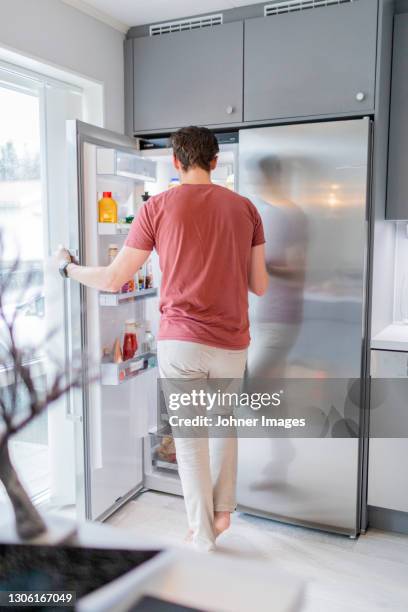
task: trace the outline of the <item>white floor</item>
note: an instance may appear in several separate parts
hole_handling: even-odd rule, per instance
[[[406,612],[408,608],[408,536],[372,530],[355,541],[343,536],[332,535],[279,523],[243,514],[236,513],[230,530],[218,539],[219,548],[222,552],[241,558],[278,562],[280,568],[293,575],[301,578],[308,585],[304,612],[370,612],[385,611]],[[149,491],[128,504],[109,519],[109,523],[129,531],[135,538],[144,537],[160,538],[164,543],[180,545],[187,530],[186,518],[182,498]]]

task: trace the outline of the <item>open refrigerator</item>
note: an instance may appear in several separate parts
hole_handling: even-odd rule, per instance
[[[103,520],[141,490],[146,488],[181,495],[173,442],[169,430],[158,427],[157,377],[158,373],[155,350],[145,342],[147,327],[156,338],[159,322],[160,271],[157,253],[151,254],[152,286],[146,289],[136,283],[134,290],[112,294],[85,288],[77,283],[65,283],[65,313],[67,345],[65,359],[68,370],[79,359],[85,378],[92,378],[96,371],[98,380],[71,391],[67,405],[67,417],[74,423],[76,502],[78,516],[94,520]],[[172,152],[167,139],[134,139],[77,121],[68,121],[67,128],[69,155],[70,251],[82,265],[97,266],[109,264],[109,249],[113,246],[122,247],[129,231],[131,218],[136,215],[148,196],[155,195],[177,184],[177,174],[172,165]],[[214,182],[234,190],[236,178],[234,172],[237,167],[237,143],[235,134],[221,134],[217,136],[221,144],[218,167],[213,177]],[[138,345],[137,354],[130,360],[114,364],[113,349],[116,340],[123,344],[125,320],[136,319]],[[118,223],[99,223],[98,202],[104,192],[111,192],[118,205]]]
[[[295,524],[356,536],[365,525],[366,460],[366,416],[368,324],[367,303],[368,281],[368,236],[371,133],[370,120],[365,119],[258,128],[216,134],[220,145],[219,162],[211,180],[250,198],[262,216],[267,242],[266,260],[272,265],[289,252],[300,272],[295,287],[291,279],[272,278],[269,290],[261,299],[250,295],[249,312],[252,340],[249,351],[246,377],[256,376],[255,362],[266,368],[271,377],[277,364],[283,378],[312,379],[317,389],[320,381],[334,380],[341,390],[328,397],[347,419],[352,408],[357,433],[349,437],[239,439],[237,497],[240,510]],[[159,320],[160,269],[156,253],[151,254],[153,287],[122,294],[104,294],[72,282],[65,283],[66,305],[67,368],[79,354],[84,375],[95,366],[100,375],[99,381],[71,391],[66,409],[75,431],[76,514],[101,521],[144,488],[181,495],[174,447],[168,426],[158,412],[163,410],[157,394],[158,372],[155,351],[145,350],[145,334],[148,321],[153,335],[157,336]],[[119,217],[131,219],[143,205],[142,195],[155,195],[178,183],[172,163],[172,152],[167,138],[133,139],[79,122],[69,122],[70,249],[84,265],[107,265],[109,245],[123,246],[130,223],[98,223],[98,200],[104,191],[111,191],[119,206]],[[123,341],[124,324],[129,318],[138,321],[138,352],[129,363],[114,364],[110,357],[115,340]],[[293,304],[298,306],[291,326],[281,315]]]

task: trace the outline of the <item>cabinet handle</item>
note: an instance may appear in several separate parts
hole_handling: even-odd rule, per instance
[[[228,105],[226,108],[226,113],[230,115],[234,112],[234,107],[232,105]]]
[[[356,95],[356,100],[360,102],[362,102],[365,98],[366,97],[364,92],[358,92]]]

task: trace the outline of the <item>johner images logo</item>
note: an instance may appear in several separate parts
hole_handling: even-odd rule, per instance
[[[194,389],[188,392],[180,393],[170,393],[168,397],[169,423],[171,427],[187,428],[192,427],[244,427],[248,428],[271,427],[289,429],[293,427],[306,427],[306,418],[279,418],[268,416],[264,414],[257,415],[258,411],[281,407],[283,391],[269,393],[223,392],[219,389],[213,392]],[[236,414],[237,410],[246,410],[246,414],[241,416]],[[181,414],[176,413],[181,410]]]
[[[173,435],[183,437],[217,436],[264,437],[353,438],[359,438],[364,430],[365,416],[365,387],[359,379],[255,379],[245,378],[244,380],[226,379],[161,379],[158,388],[158,424],[162,428],[170,427]]]

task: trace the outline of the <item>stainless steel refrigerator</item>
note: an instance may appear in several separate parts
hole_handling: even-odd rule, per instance
[[[243,438],[239,440],[238,508],[250,513],[355,536],[364,524],[365,484],[365,465],[364,414],[367,336],[367,271],[370,147],[370,119],[358,119],[240,130],[239,138],[239,191],[256,205],[263,221],[266,237],[266,259],[270,280],[269,289],[264,297],[250,296],[251,345],[249,351],[247,376],[292,379],[336,380],[340,389],[340,401],[347,402],[348,381],[361,378],[363,382],[357,408],[357,437],[319,438]]]
[[[218,168],[212,179],[249,197],[259,209],[266,230],[266,253],[271,283],[266,296],[250,296],[251,343],[248,365],[248,375],[271,369],[281,377],[320,379],[324,377],[344,379],[365,377],[368,185],[370,150],[370,120],[354,120],[249,129],[222,134]],[[121,366],[103,363],[100,382],[72,392],[66,407],[66,415],[75,430],[76,500],[79,515],[103,520],[144,487],[179,495],[182,492],[175,464],[157,460],[161,434],[157,430],[156,389],[157,369],[152,362],[145,369],[137,369],[142,348],[133,363]],[[360,438],[316,439],[239,439],[238,504],[242,510],[282,520],[355,535],[360,530],[360,515],[364,500],[364,419],[359,420]],[[76,121],[68,124],[71,217],[69,246],[85,265],[106,265],[111,242],[121,248],[130,225],[98,223],[98,199],[107,190],[133,215],[143,204],[142,196],[146,190],[152,195],[166,189],[175,177],[171,150],[166,139],[137,140]],[[148,320],[157,333],[160,274],[157,257],[153,255],[154,283],[157,293],[107,296],[68,281],[66,287],[67,364],[75,355],[82,354],[84,370],[105,360],[104,348],[111,349],[115,338],[122,338],[125,320],[132,317],[141,323],[139,341],[142,346],[144,326]]]

